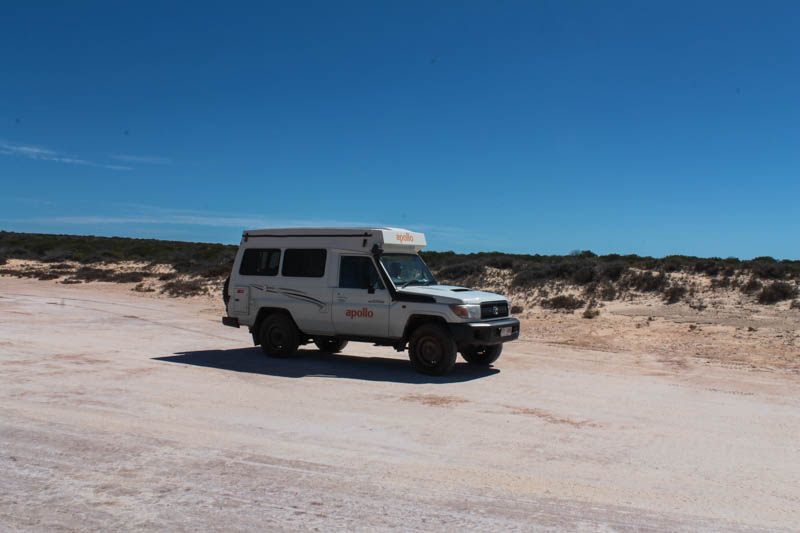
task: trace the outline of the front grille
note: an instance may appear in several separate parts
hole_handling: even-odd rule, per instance
[[[505,302],[490,302],[481,304],[481,319],[488,319],[508,317],[509,313],[508,304]]]

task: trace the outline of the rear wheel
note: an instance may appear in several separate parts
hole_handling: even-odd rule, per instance
[[[314,339],[314,343],[320,351],[328,353],[338,353],[348,344],[347,340],[340,339],[329,337],[318,337]]]
[[[419,327],[414,331],[409,340],[409,358],[413,367],[419,372],[431,375],[446,375],[451,371],[455,363],[457,354],[456,345],[447,329],[438,324],[430,323]]]
[[[470,364],[478,366],[488,366],[495,362],[501,354],[502,350],[502,344],[496,344],[498,345],[482,346],[472,346],[462,349],[461,353],[463,358]]]
[[[259,337],[262,349],[265,354],[274,357],[289,357],[296,353],[299,343],[299,337],[297,329],[291,319],[285,315],[281,314],[272,314],[264,319],[259,329]]]

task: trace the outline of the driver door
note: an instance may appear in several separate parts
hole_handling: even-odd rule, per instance
[[[338,287],[333,289],[333,322],[335,334],[345,336],[356,336],[384,338],[388,336],[389,312],[391,297],[379,277],[371,257],[362,255],[342,255],[340,258]]]

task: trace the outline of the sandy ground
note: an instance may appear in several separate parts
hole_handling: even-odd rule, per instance
[[[530,317],[523,324],[525,339],[508,345],[494,369],[476,370],[460,362],[449,378],[431,378],[411,372],[405,354],[351,342],[344,355],[330,356],[306,348],[293,360],[269,359],[252,347],[246,330],[220,326],[220,305],[212,298],[170,299],[132,292],[128,287],[103,283],[76,285],[3,277],[0,281],[0,531],[338,531],[798,531],[800,520],[800,380],[789,364],[727,364],[716,342],[659,344],[649,328],[689,330],[687,323],[646,312],[630,317],[608,312],[595,319]],[[782,343],[781,357],[799,357],[793,343]],[[769,360],[738,345],[743,357]],[[710,345],[709,354],[695,354],[698,345]],[[645,320],[656,325],[634,327]]]

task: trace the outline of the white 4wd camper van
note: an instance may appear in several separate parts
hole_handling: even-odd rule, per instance
[[[426,245],[424,234],[393,228],[294,228],[245,231],[224,291],[227,314],[222,321],[226,326],[248,326],[255,343],[269,356],[288,357],[295,353],[299,346],[313,341],[320,350],[333,353],[341,351],[350,340],[390,346],[401,352],[407,345],[411,362],[420,373],[446,375],[453,367],[458,352],[472,365],[489,365],[498,359],[504,342],[518,339],[519,321],[509,316],[509,301],[503,296],[459,287],[439,285],[417,253]]]

